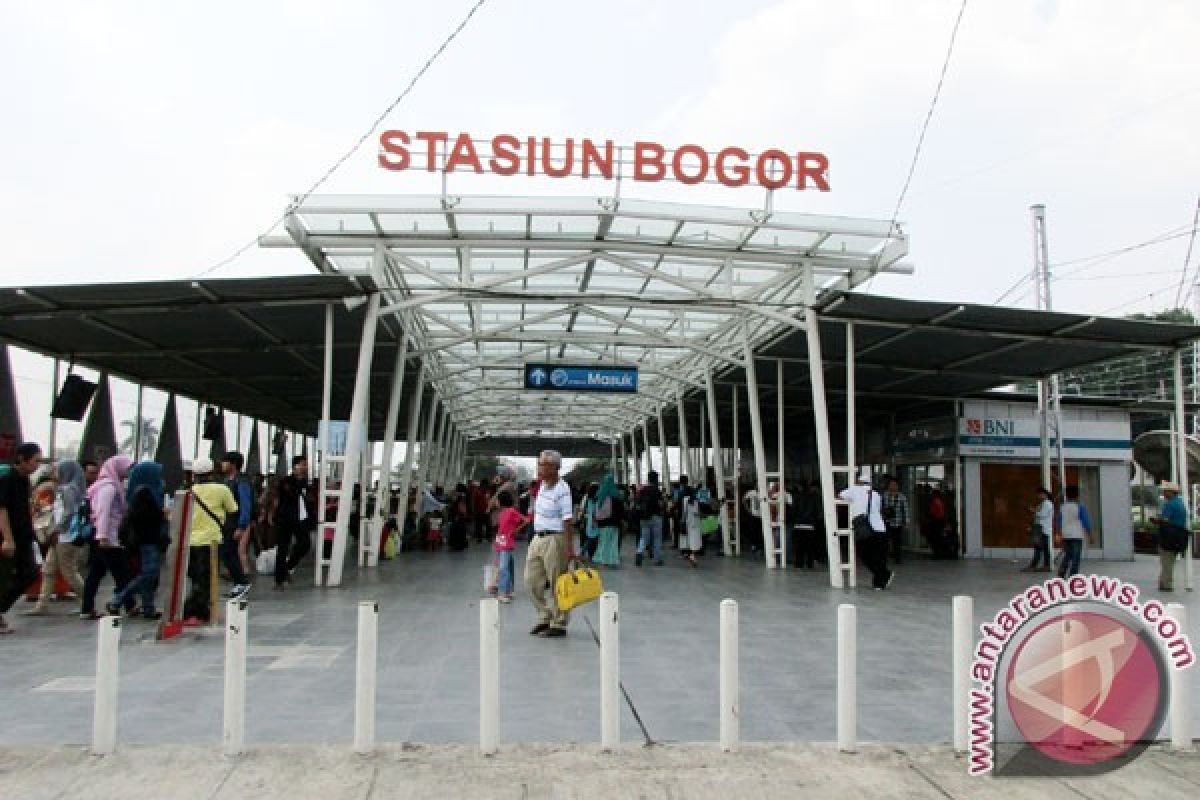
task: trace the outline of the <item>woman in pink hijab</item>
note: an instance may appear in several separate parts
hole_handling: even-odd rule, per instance
[[[95,530],[82,602],[81,619],[95,620],[104,616],[96,612],[95,601],[101,582],[106,574],[111,574],[119,593],[132,578],[127,552],[120,545],[118,532],[126,503],[123,482],[132,468],[133,460],[126,455],[116,455],[104,462],[100,469],[98,479],[87,491]],[[135,601],[131,595],[126,603],[126,611],[132,611]]]

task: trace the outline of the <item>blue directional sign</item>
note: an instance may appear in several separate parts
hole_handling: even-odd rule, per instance
[[[638,385],[638,369],[634,367],[619,367],[585,366],[554,364],[525,364],[525,388],[530,389],[568,391],[587,391],[629,393],[636,393]]]

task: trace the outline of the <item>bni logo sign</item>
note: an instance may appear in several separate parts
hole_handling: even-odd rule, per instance
[[[965,423],[967,435],[980,436],[1011,436],[1015,434],[1016,426],[1013,420],[966,418]]]
[[[1110,771],[1130,762],[1158,737],[1167,712],[1171,671],[1189,668],[1195,658],[1186,634],[1158,601],[1140,601],[1138,587],[1104,575],[1076,575],[1067,580],[1056,578],[1028,588],[984,626],[972,666],[970,774],[1075,776]]]

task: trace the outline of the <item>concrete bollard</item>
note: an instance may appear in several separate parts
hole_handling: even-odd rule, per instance
[[[226,756],[234,756],[243,752],[245,741],[246,660],[247,652],[247,603],[243,600],[229,600],[226,607],[226,636],[224,690],[223,729],[222,737],[223,751]]]
[[[485,755],[491,755],[497,752],[498,746],[499,686],[499,659],[498,655],[499,635],[498,600],[494,598],[486,598],[480,602],[480,750]]]
[[[98,635],[95,686],[92,753],[96,755],[109,755],[115,751],[117,736],[117,717],[119,674],[120,617],[110,616],[98,621]]]
[[[1169,719],[1172,749],[1179,751],[1191,751],[1193,742],[1191,720],[1191,688],[1189,671],[1176,669],[1170,665],[1170,696]],[[1188,629],[1187,610],[1185,606],[1179,603],[1170,603],[1167,607],[1168,614],[1177,622],[1181,633],[1186,633]]]
[[[360,602],[358,609],[358,619],[357,640],[354,751],[360,754],[371,754],[375,747],[378,611],[377,602]]]
[[[618,595],[613,592],[606,592],[601,595],[599,603],[601,664],[601,709],[602,747],[607,750],[615,749],[620,743],[620,708],[619,704],[620,690],[619,667],[619,606]]]
[[[839,751],[850,753],[856,751],[856,627],[856,606],[849,604],[843,604],[838,606],[837,675],[837,735]]]
[[[952,601],[952,680],[953,746],[956,752],[964,753],[968,750],[970,671],[972,660],[973,634],[973,598],[969,596],[955,596]]]
[[[720,605],[720,740],[722,752],[732,752],[738,748],[739,740],[739,658],[738,603],[731,599],[724,599]]]

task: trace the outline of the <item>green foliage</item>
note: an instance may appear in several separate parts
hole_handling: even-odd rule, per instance
[[[599,483],[605,474],[611,470],[611,465],[608,459],[600,458],[589,458],[577,463],[573,469],[564,476],[567,481],[577,486],[582,486],[592,483]]]

